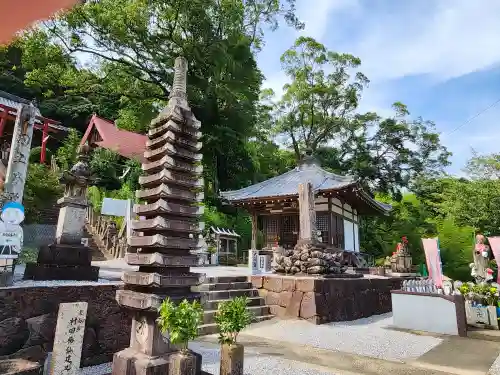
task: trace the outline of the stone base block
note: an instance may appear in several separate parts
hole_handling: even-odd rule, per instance
[[[224,344],[221,348],[220,373],[220,375],[243,375],[244,365],[244,347],[238,344],[230,345]]]
[[[99,267],[91,266],[68,266],[49,264],[27,263],[25,269],[23,280],[35,280],[39,281],[46,280],[66,280],[89,281],[97,281],[99,274]]]
[[[37,262],[41,264],[73,266],[90,266],[92,259],[91,251],[88,247],[81,245],[74,245],[53,244],[46,246],[41,246],[38,255]]]
[[[201,371],[201,366],[202,360],[201,355],[190,351],[188,356],[179,352],[175,352],[159,356],[149,356],[139,352],[130,347],[115,354],[113,360],[112,375],[203,375],[207,373]],[[185,372],[180,372],[182,370]]]
[[[183,352],[181,351],[171,355],[170,359],[171,363],[169,371],[169,375],[201,375],[201,370],[202,358],[200,354],[190,351]]]
[[[307,277],[272,275],[264,276],[251,276],[250,280],[254,288],[258,288],[259,293],[265,300],[265,304],[269,306],[270,313],[280,318],[291,319],[303,319],[318,324],[340,321],[349,321],[390,312],[392,308],[391,301],[391,290],[400,289],[403,278],[339,278],[334,275],[330,278],[324,277]]]

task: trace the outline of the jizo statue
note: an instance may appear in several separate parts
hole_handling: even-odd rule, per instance
[[[473,257],[474,263],[471,263],[471,275],[473,276],[477,283],[487,281],[491,278],[491,271],[488,266],[490,254],[490,247],[486,244],[486,240],[485,236],[481,234],[477,234],[474,248],[473,253]]]

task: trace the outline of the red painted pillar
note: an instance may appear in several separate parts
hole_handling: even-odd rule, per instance
[[[1,112],[0,119],[0,139],[3,135],[4,129],[5,127],[7,114],[6,110],[5,110]]]
[[[43,124],[42,135],[42,144],[40,156],[40,163],[43,164],[45,163],[46,155],[46,147],[48,139],[48,133],[49,125],[48,121],[45,120]]]

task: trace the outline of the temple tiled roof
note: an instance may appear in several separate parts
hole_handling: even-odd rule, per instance
[[[122,156],[131,159],[135,159],[144,162],[144,153],[146,146],[147,136],[140,134],[120,129],[116,126],[114,122],[104,119],[93,114],[87,129],[80,143],[84,144],[88,139],[91,133],[92,129],[96,129],[102,139],[102,141],[95,142],[97,146],[113,151]]]
[[[238,190],[222,192],[221,197],[230,202],[238,202],[269,198],[286,197],[294,196],[298,195],[298,187],[300,183],[311,183],[315,193],[341,190],[350,188],[356,191],[361,199],[368,203],[381,212],[387,212],[391,210],[391,206],[377,201],[360,187],[357,180],[351,176],[342,176],[324,170],[314,158],[310,157],[306,157],[297,167],[283,174],[253,185]]]

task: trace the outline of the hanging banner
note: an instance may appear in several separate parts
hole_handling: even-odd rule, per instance
[[[496,260],[497,265],[500,265],[500,237],[488,237],[488,241],[491,249],[494,256],[495,262]],[[497,271],[497,283],[500,283],[500,272]]]
[[[422,242],[425,254],[428,272],[430,277],[438,288],[442,288],[443,281],[443,277],[439,246],[437,238],[433,238],[429,239],[422,239]]]

